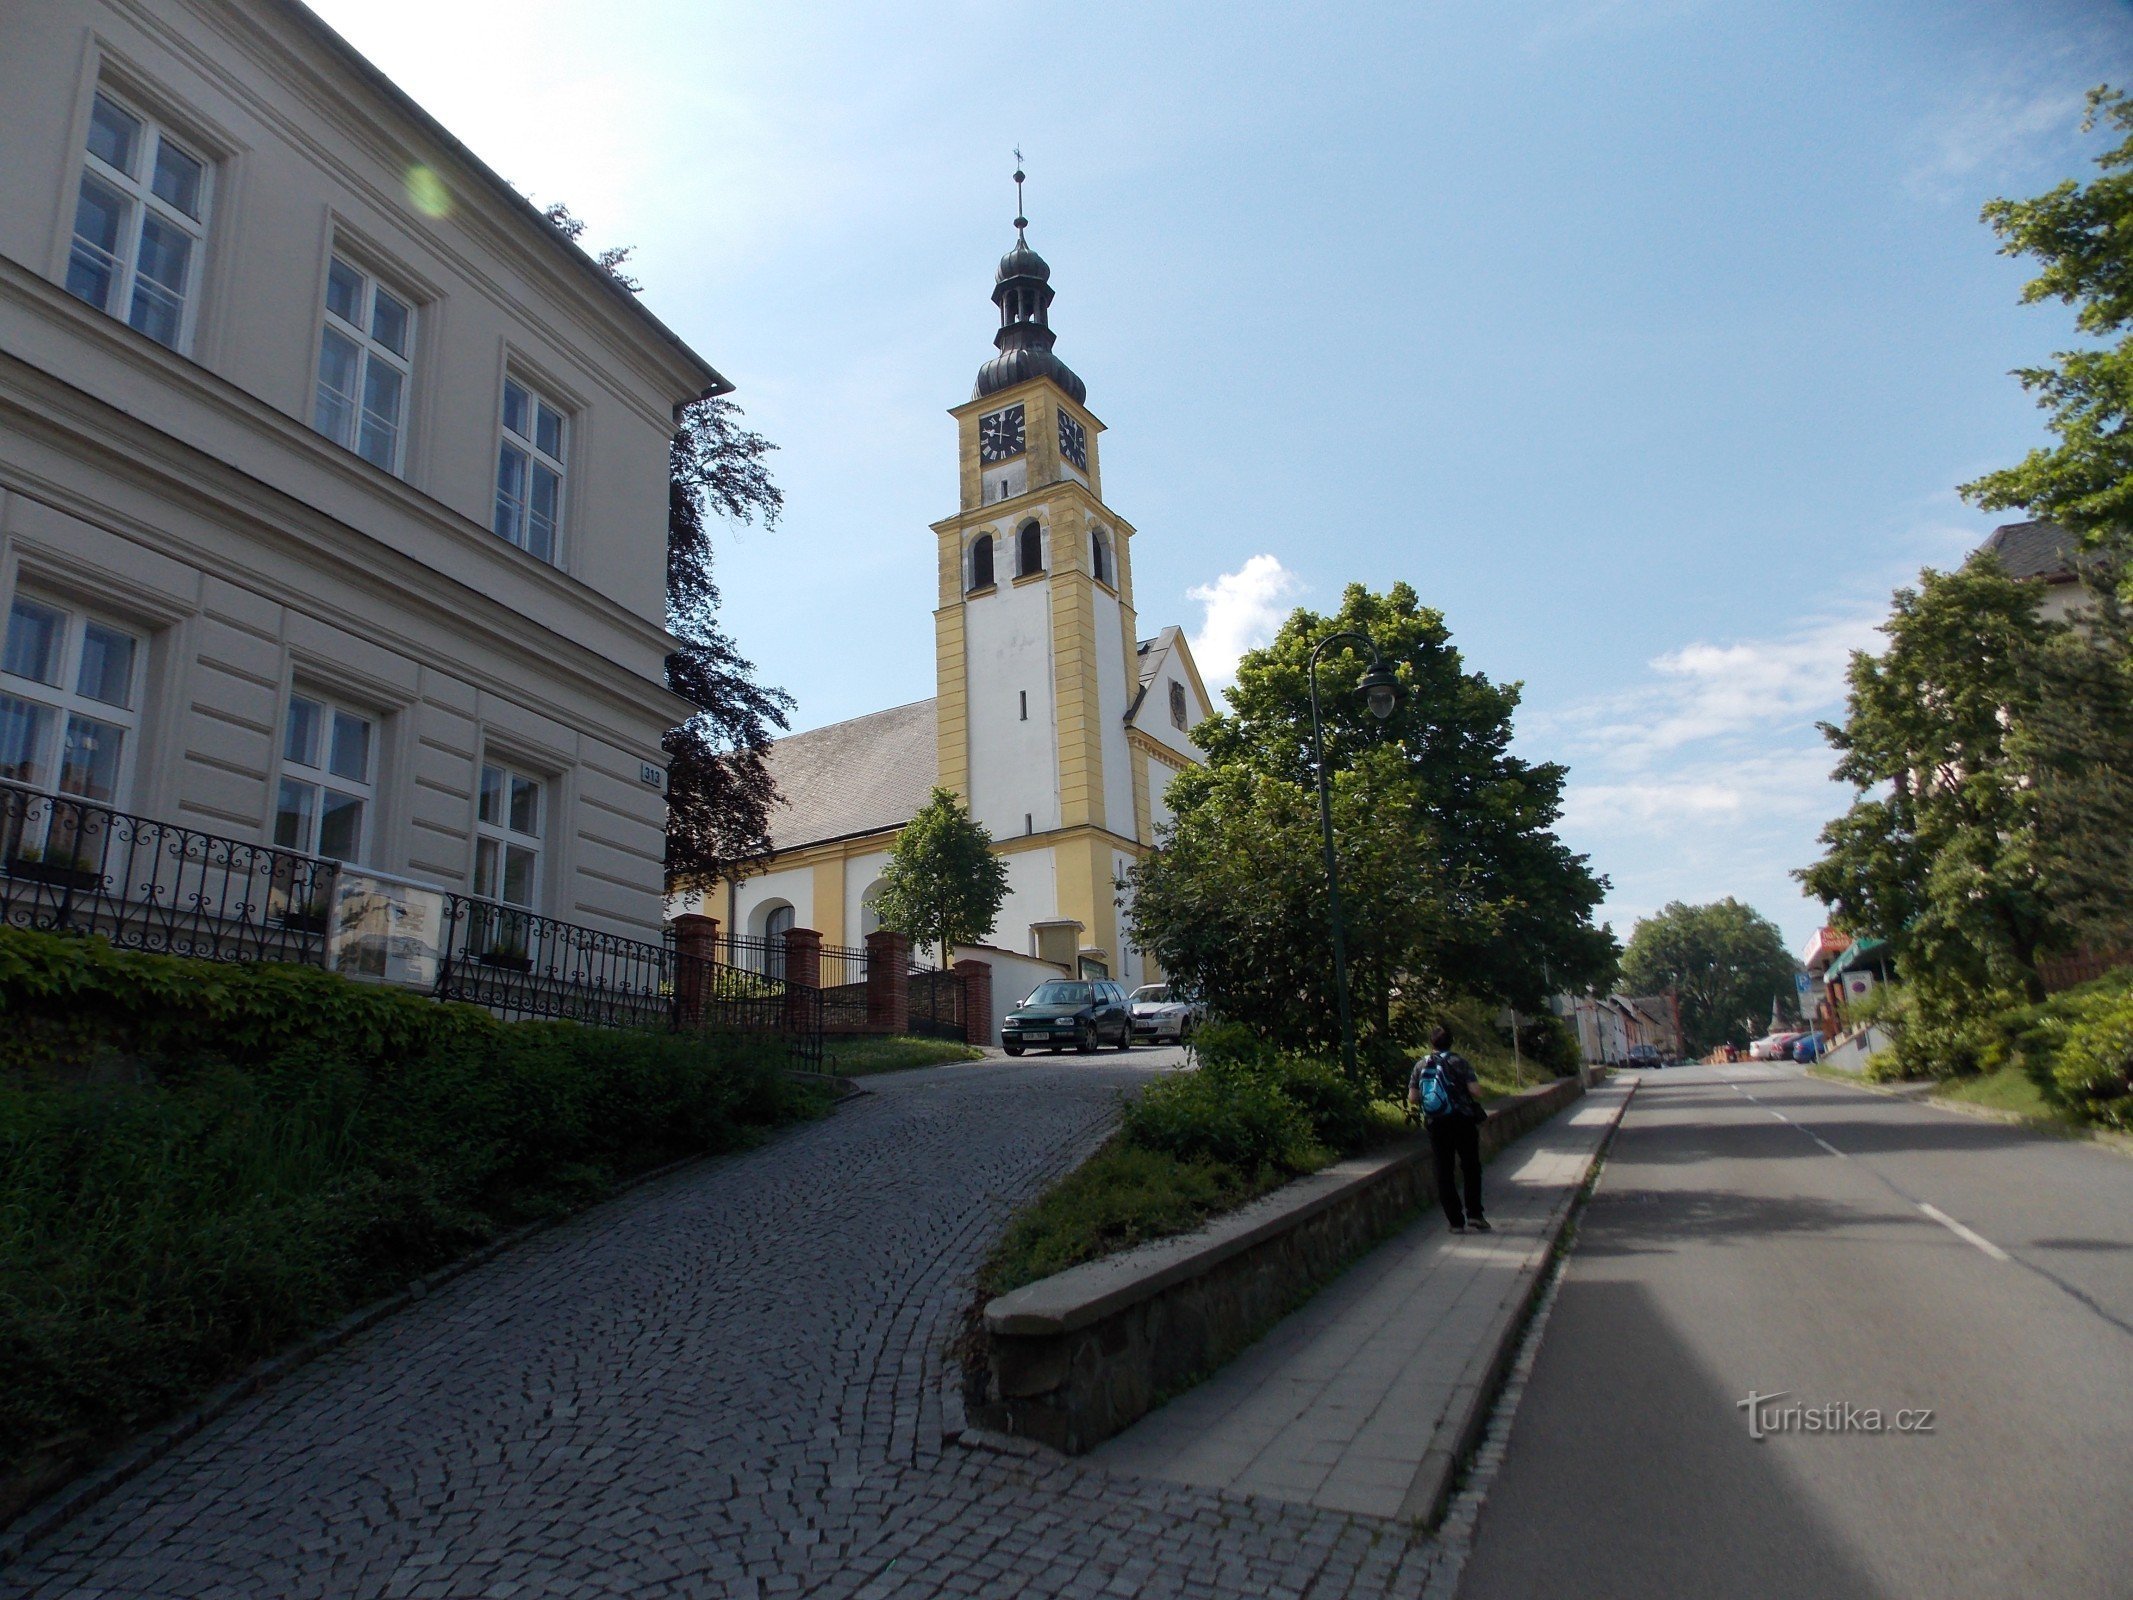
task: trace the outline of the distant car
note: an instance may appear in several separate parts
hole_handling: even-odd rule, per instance
[[[1188,1042],[1205,1018],[1204,1005],[1176,997],[1166,984],[1148,984],[1133,990],[1130,999],[1132,1026],[1136,1035],[1154,1040],[1168,1039],[1181,1044]]]
[[[1779,1031],[1751,1041],[1748,1059],[1762,1061],[1782,1061],[1791,1059],[1791,1050],[1794,1043],[1803,1036],[1797,1031]]]
[[[1818,1033],[1810,1032],[1801,1035],[1793,1044],[1791,1050],[1791,1059],[1800,1064],[1811,1064],[1818,1059],[1824,1047],[1824,1042]]]
[[[1624,1063],[1628,1068],[1640,1070],[1658,1070],[1666,1064],[1664,1057],[1657,1047],[1647,1044],[1640,1044],[1629,1047]]]
[[[1017,1057],[1028,1047],[1046,1046],[1055,1052],[1071,1047],[1085,1054],[1094,1052],[1106,1039],[1123,1051],[1131,1048],[1133,1041],[1132,1013],[1123,990],[1110,980],[1052,980],[1042,984],[1004,1018],[1002,1042],[1006,1054]]]

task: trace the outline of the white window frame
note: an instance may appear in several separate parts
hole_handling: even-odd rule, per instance
[[[513,371],[507,373],[499,397],[497,469],[491,528],[498,536],[553,566],[562,567],[569,482],[568,457],[574,425],[573,412],[545,387]],[[539,469],[550,471],[556,480],[554,510],[546,555],[533,546],[531,482]],[[509,529],[503,525],[507,504],[504,482],[504,463],[512,452],[522,457],[524,474],[521,496],[508,502],[514,512],[515,526]],[[510,427],[510,393],[515,387],[525,399],[530,435]],[[557,422],[557,448],[553,453],[541,448],[539,418],[544,408]]]
[[[142,111],[138,104],[100,83],[93,94],[139,126],[132,171],[115,167],[90,149],[85,136],[72,195],[75,209],[70,220],[65,282],[68,292],[181,354],[190,351],[205,265],[208,224],[213,195],[216,164],[194,141],[171,132],[161,120]],[[141,280],[139,266],[142,236],[151,221],[163,222],[186,236],[190,243],[187,278],[178,299],[178,323],[173,340],[163,341],[135,320],[134,309]],[[116,254],[82,238],[77,230],[83,182],[92,179],[118,194],[122,206]],[[156,162],[165,143],[200,168],[197,217],[154,192]],[[102,258],[112,278],[103,304],[76,290],[72,281],[77,256],[87,252]],[[169,297],[169,286],[157,283],[156,292]],[[89,128],[93,131],[95,110],[93,101]]]
[[[414,359],[422,314],[414,296],[386,281],[358,257],[336,247],[329,253],[328,272],[321,289],[319,337],[315,344],[317,362],[313,390],[312,426],[318,433],[396,476],[403,476],[410,420],[413,411]],[[379,461],[363,452],[361,445],[370,372],[374,362],[392,369],[400,378],[398,415],[392,419],[393,433],[390,462]],[[329,391],[326,375],[326,340],[333,335],[356,347],[352,393]],[[375,335],[377,302],[381,292],[405,312],[405,351],[396,351]],[[360,279],[358,311],[361,325],[332,308],[334,267],[340,268]],[[345,410],[338,426],[325,413],[329,393]]]
[[[475,800],[475,850],[470,879],[476,897],[538,915],[545,885],[546,829],[553,806],[555,784],[547,775],[530,769],[502,753],[486,753],[477,768]],[[508,880],[509,853],[515,849],[533,856],[533,880],[528,899],[522,902],[504,899],[504,885]],[[533,784],[537,794],[534,832],[527,833],[510,826],[511,786],[514,780]],[[487,774],[493,770],[502,775],[502,802],[494,819],[483,815],[483,798],[488,791]],[[484,889],[484,846],[494,849],[496,866],[488,888]]]
[[[274,797],[273,839],[276,847],[315,857],[340,860],[349,865],[370,864],[375,830],[379,767],[382,751],[382,719],[367,707],[348,703],[298,684],[285,696]],[[357,800],[362,808],[354,850],[346,857],[328,857],[322,848],[325,815],[324,794],[328,789]],[[366,730],[365,773],[360,780],[332,769],[334,723],[339,716],[361,722]],[[281,836],[283,790],[293,783],[311,788],[315,798],[301,840],[285,841]],[[316,761],[303,760],[290,753],[289,741],[298,700],[316,708],[318,715]]]
[[[35,605],[58,614],[61,623],[57,685],[5,671],[5,652],[0,650],[0,693],[43,707],[54,714],[49,747],[45,752],[49,780],[38,785],[19,778],[6,780],[46,794],[67,794],[86,803],[124,810],[130,795],[137,753],[149,641],[141,629],[97,611],[32,589],[21,589],[11,597],[5,620],[0,620],[0,646],[4,646],[17,604]],[[64,751],[69,727],[75,716],[121,729],[121,751],[109,799],[94,799],[62,789]],[[92,624],[125,636],[134,645],[123,707],[80,692],[79,677],[87,631]]]

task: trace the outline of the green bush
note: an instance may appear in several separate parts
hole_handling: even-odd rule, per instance
[[[1296,1105],[1308,1120],[1314,1140],[1332,1150],[1349,1153],[1367,1143],[1379,1132],[1370,1097],[1328,1063],[1290,1054],[1270,1054],[1251,1064],[1216,1066],[1202,1070],[1217,1082],[1243,1079],[1271,1089]]]
[[[1120,1134],[1125,1143],[1187,1162],[1213,1162],[1252,1175],[1268,1169],[1302,1173],[1324,1163],[1325,1151],[1314,1138],[1311,1120],[1300,1105],[1263,1078],[1239,1071],[1202,1072],[1173,1075],[1149,1086],[1124,1112]]]
[[[600,1197],[620,1178],[684,1155],[736,1146],[820,1103],[788,1077],[776,1042],[595,1030],[557,1023],[502,1024],[474,1007],[449,1006],[299,968],[224,966],[114,951],[100,941],[0,931],[0,1296],[0,1466],[19,1482],[30,1462],[69,1458],[149,1421],[260,1356],[522,1221],[558,1214]]]

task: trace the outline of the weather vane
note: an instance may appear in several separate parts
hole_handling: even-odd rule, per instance
[[[1022,169],[1023,157],[1019,145],[1012,150],[1017,165],[1013,176],[1017,187],[1017,213],[1015,224],[1019,236],[1023,235],[1027,225],[1027,219],[1024,213],[1023,190],[1025,174]]]

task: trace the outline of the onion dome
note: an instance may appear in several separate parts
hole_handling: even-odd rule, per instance
[[[1078,404],[1086,402],[1086,384],[1053,353],[1055,335],[1048,324],[1048,310],[1053,298],[1049,266],[1026,240],[1027,217],[1016,215],[1017,243],[1001,259],[991,297],[1000,310],[1001,325],[993,341],[999,353],[980,368],[972,398],[978,399],[1039,377],[1051,378]],[[1024,173],[1015,172],[1019,202]]]

